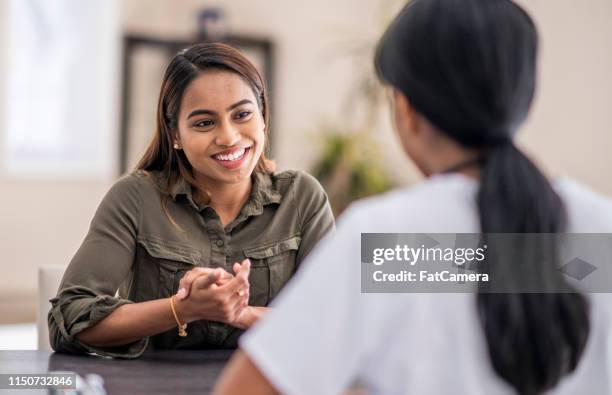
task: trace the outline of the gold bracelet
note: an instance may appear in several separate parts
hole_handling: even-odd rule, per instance
[[[188,323],[182,324],[180,321],[176,312],[175,306],[174,303],[174,298],[172,295],[170,298],[170,304],[172,312],[178,327],[178,335],[181,337],[186,337],[188,333],[186,332],[187,324]]]

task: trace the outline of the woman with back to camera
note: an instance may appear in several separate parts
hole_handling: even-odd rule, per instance
[[[569,180],[558,180],[551,184],[513,142],[514,134],[526,117],[534,95],[538,40],[535,26],[526,12],[510,0],[416,0],[403,9],[380,41],[375,61],[379,75],[392,89],[394,123],[404,150],[427,178],[418,185],[355,204],[340,220],[336,234],[322,243],[310,256],[308,263],[276,301],[275,310],[240,339],[240,347],[217,385],[216,394],[240,393],[247,387],[250,394],[337,394],[356,380],[371,394],[612,394],[610,348],[612,320],[609,294],[549,293],[361,294],[360,233],[483,233],[505,233],[612,232],[612,202]],[[551,283],[568,283],[547,258],[558,252],[559,245],[543,245],[536,250],[516,249],[513,261],[498,256],[486,260],[487,269],[501,287],[525,283],[543,290]],[[324,336],[311,335],[315,329]]]
[[[315,179],[305,173],[294,171],[274,173],[274,166],[264,155],[268,140],[269,107],[264,82],[256,69],[240,52],[225,44],[198,44],[180,52],[171,61],[165,73],[158,104],[156,132],[136,171],[118,180],[104,198],[96,213],[87,236],[67,269],[49,315],[50,343],[57,352],[91,352],[108,356],[132,358],[139,356],[145,349],[228,348],[236,347],[238,336],[264,313],[268,304],[294,273],[310,250],[333,226],[333,218],[326,195]]]

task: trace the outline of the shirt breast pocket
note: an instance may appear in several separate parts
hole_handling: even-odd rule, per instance
[[[250,285],[250,297],[249,304],[256,306],[267,306],[289,280],[294,273],[296,267],[295,262],[301,239],[299,235],[295,235],[287,238],[280,241],[260,246],[244,249],[243,253],[251,262],[251,271],[249,279]]]
[[[157,268],[158,276],[158,298],[162,298],[169,297],[178,291],[179,282],[186,272],[196,267],[201,260],[201,252],[187,246],[168,243],[150,239],[138,240],[146,252],[148,262],[144,262],[152,267],[150,269]]]

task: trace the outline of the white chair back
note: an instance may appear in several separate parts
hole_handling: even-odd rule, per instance
[[[38,350],[51,350],[48,331],[47,315],[51,306],[49,300],[56,296],[62,277],[66,268],[66,265],[45,265],[38,268],[38,289],[37,314]]]

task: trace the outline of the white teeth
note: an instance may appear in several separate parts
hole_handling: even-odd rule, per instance
[[[214,158],[219,160],[226,161],[232,161],[241,158],[244,154],[246,150],[247,149],[243,148],[231,154],[227,155],[223,155],[219,154],[220,155],[215,155]]]

